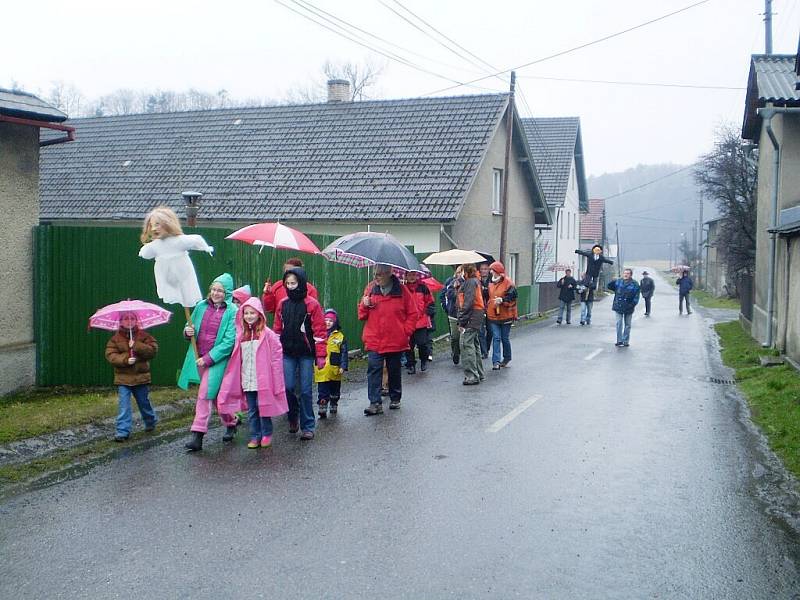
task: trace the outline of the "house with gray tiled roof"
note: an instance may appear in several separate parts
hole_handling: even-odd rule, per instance
[[[308,233],[342,234],[369,229],[390,232],[419,252],[433,252],[457,246],[498,254],[501,222],[499,207],[505,152],[507,94],[290,105],[77,119],[69,123],[77,128],[78,142],[43,152],[41,186],[42,222],[57,224],[75,223],[139,224],[144,214],[155,205],[165,204],[184,215],[181,191],[191,189],[203,194],[197,225],[237,227],[254,222],[278,220]],[[515,112],[508,201],[508,251],[519,285],[531,285],[534,228],[550,224],[550,215],[521,122]]]
[[[0,396],[35,383],[36,349],[34,326],[34,294],[32,273],[34,269],[34,249],[33,230],[39,219],[38,181],[41,146],[40,133],[43,129],[59,131],[56,135],[50,136],[49,143],[54,144],[72,140],[72,128],[61,123],[67,119],[67,115],[33,95],[22,91],[0,88],[0,201],[5,225],[0,231],[0,245],[3,249],[3,258],[0,264],[0,278],[4,282],[0,289],[0,301],[6,306],[13,306],[14,310],[0,316]]]
[[[579,117],[557,117],[553,118],[527,118],[523,120],[532,155],[553,220],[553,228],[537,230],[537,261],[535,269],[537,283],[554,285],[557,280],[564,275],[564,269],[570,267],[575,275],[579,266],[579,256],[573,253],[579,246],[581,213],[588,211],[588,196]],[[540,296],[543,300],[553,295],[545,293]],[[551,307],[540,305],[541,310]]]
[[[755,55],[751,57],[741,137],[758,146],[756,262],[753,280],[754,295],[751,316],[749,305],[743,306],[742,321],[749,324],[752,337],[775,348],[800,363],[800,313],[796,308],[800,303],[800,273],[796,265],[800,264],[800,139],[800,48],[797,54]]]

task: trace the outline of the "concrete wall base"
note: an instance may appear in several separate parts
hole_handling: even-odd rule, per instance
[[[36,362],[35,343],[23,343],[0,347],[0,396],[8,394],[35,385]]]

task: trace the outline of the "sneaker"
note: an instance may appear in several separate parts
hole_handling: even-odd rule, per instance
[[[249,449],[256,449],[260,447],[259,444],[259,440],[255,438],[253,439],[252,439],[248,442],[247,447]]]
[[[631,345],[627,342],[625,342],[621,345],[624,347],[628,347]]]
[[[400,408],[401,404],[401,403],[400,399],[392,399],[394,400],[390,400],[389,407],[389,409],[396,410]]]
[[[482,353],[481,356],[482,359],[487,359],[488,357],[488,353]]]
[[[509,368],[509,365],[510,361],[511,360],[501,361],[500,366],[502,368]]]
[[[337,414],[338,410],[338,403],[334,402],[331,402],[329,409],[330,414],[333,415]]]
[[[561,320],[557,320],[556,322],[559,326],[562,322]]]
[[[622,343],[621,342],[617,342],[616,341],[615,346],[620,347],[622,346]]]
[[[116,435],[114,438],[114,442],[121,443],[126,441],[129,439],[129,435]]]
[[[383,414],[383,408],[382,404],[378,403],[371,403],[368,407],[364,409],[364,414],[368,416]]]
[[[152,432],[156,429],[156,425],[154,422],[153,424],[147,425],[145,426],[144,431],[150,433],[148,432]]]
[[[571,321],[567,320],[569,321],[566,321],[566,324],[569,324],[567,325],[571,324]]]
[[[288,428],[289,433],[297,433],[299,430],[299,420],[290,420],[289,423],[289,430]]]
[[[462,383],[463,385],[468,386],[481,384],[479,379],[465,378]]]
[[[691,315],[692,313],[692,311],[688,310],[687,311],[687,315]]]
[[[583,322],[582,320],[580,323],[581,326],[584,326],[585,324],[584,320]]]
[[[407,366],[407,373],[411,375],[416,373],[416,368],[415,364],[411,364]]]
[[[314,439],[314,435],[315,435],[313,431],[304,431],[301,433],[300,440],[303,441],[309,441]]]
[[[500,368],[500,363],[494,363],[492,367],[492,370],[499,370]]]
[[[479,381],[485,381],[485,375],[481,375],[479,378]]]
[[[260,441],[260,447],[263,448],[267,448],[271,446],[271,441],[272,437],[270,436],[263,436]]]

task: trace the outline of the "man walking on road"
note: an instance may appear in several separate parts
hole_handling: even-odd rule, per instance
[[[681,277],[675,281],[679,288],[679,314],[682,314],[684,301],[685,300],[687,314],[692,314],[689,297],[690,292],[693,288],[693,283],[688,270],[684,270]]]
[[[616,336],[617,340],[615,345],[619,347],[623,346],[628,348],[633,313],[640,297],[640,286],[632,277],[632,270],[629,268],[624,269],[622,278],[613,280],[607,286],[609,290],[615,292],[612,309],[616,314]]]
[[[651,302],[655,287],[653,279],[649,277],[649,273],[647,271],[643,271],[643,276],[640,282],[640,288],[642,297],[645,303],[645,317],[650,317],[651,313]]]
[[[574,302],[575,294],[575,289],[577,285],[577,281],[572,276],[571,269],[565,269],[565,275],[557,282],[557,286],[560,290],[559,295],[560,304],[557,324],[561,324],[564,312],[566,308],[566,323],[570,325],[571,321],[572,302]]]

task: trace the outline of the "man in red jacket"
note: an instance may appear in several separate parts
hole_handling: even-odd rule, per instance
[[[262,303],[265,313],[274,313],[277,307],[283,299],[287,297],[287,292],[284,287],[282,279],[272,284],[268,278],[264,284],[262,294]],[[292,257],[287,260],[283,267],[283,274],[296,267],[303,268],[303,261],[297,257]],[[318,293],[315,287],[308,281],[307,286],[308,295],[318,300]]]
[[[402,394],[401,375],[401,354],[409,349],[409,340],[415,329],[418,318],[418,313],[415,300],[412,294],[392,273],[390,266],[378,264],[375,269],[375,277],[373,285],[367,288],[358,307],[358,318],[366,322],[363,330],[362,339],[368,354],[368,387],[369,407],[364,410],[365,415],[371,416],[383,413],[382,401],[380,392],[383,368],[385,363],[388,373],[390,409],[399,409]]]

